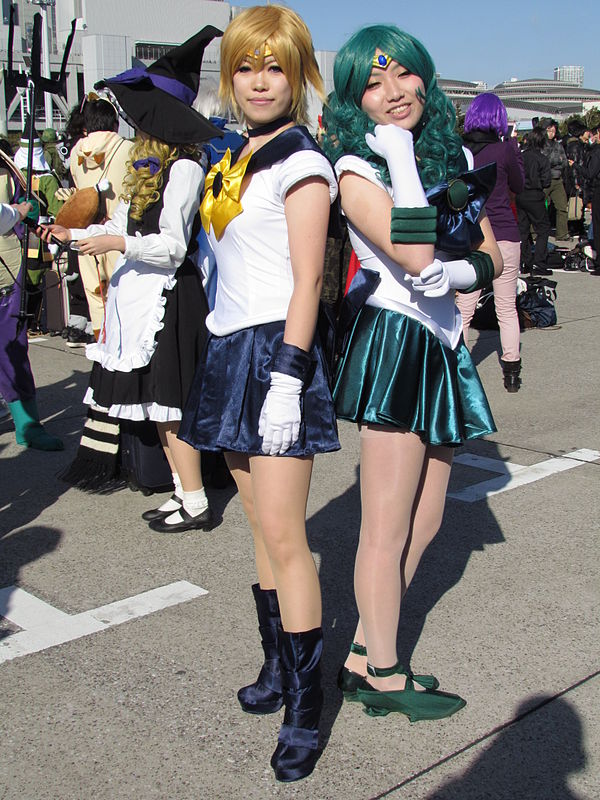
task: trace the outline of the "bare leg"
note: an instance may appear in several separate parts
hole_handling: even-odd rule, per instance
[[[259,584],[262,589],[276,588],[284,631],[293,632],[306,631],[321,625],[320,585],[313,558],[306,540],[305,517],[308,492],[312,470],[312,459],[262,457],[258,456],[249,457],[238,453],[228,453],[225,458],[240,493],[240,497],[254,537],[256,564]]]
[[[392,667],[397,661],[396,642],[402,590],[400,572],[401,558],[410,533],[414,501],[418,491],[427,448],[417,435],[407,431],[381,426],[367,426],[361,427],[361,490],[362,520],[360,538],[355,567],[355,593],[366,640],[369,662],[380,668]],[[388,678],[371,679],[375,688],[387,689],[404,688],[404,676],[395,675]]]
[[[321,626],[321,600],[319,580],[314,561],[307,542],[305,525],[306,507],[312,469],[312,458],[305,458],[252,456],[250,460],[250,468],[254,506],[264,549],[270,562],[279,602],[283,629],[288,632],[307,631]]]
[[[176,469],[174,461],[172,455],[170,451],[167,437],[167,433],[168,423],[158,423],[157,421],[156,425],[160,440],[167,459],[172,473],[176,474]]]
[[[414,576],[422,555],[439,530],[442,520],[453,455],[452,447],[428,446],[418,492],[415,502],[410,536],[402,558],[402,595],[403,597]]]
[[[367,658],[351,652],[349,652],[343,665],[353,672],[366,677],[366,672]],[[356,643],[363,646],[366,646],[366,641],[361,620],[359,619],[353,640]]]
[[[275,589],[275,584],[270,561],[265,548],[262,534],[255,510],[250,472],[249,458],[246,454],[228,452],[225,457],[227,464],[237,486],[242,504],[250,525],[254,541],[256,566],[259,585],[261,589]]]
[[[169,446],[167,436],[167,425],[162,423],[156,423],[157,428],[162,447],[170,467],[174,485],[174,494],[177,499],[170,497],[158,508],[159,511],[166,512],[173,512],[179,510],[183,501],[183,489],[179,475],[171,452]]]
[[[176,437],[180,426],[179,421],[156,423],[164,450],[172,470],[174,477],[177,475],[182,488],[182,509],[192,516],[197,517],[208,509],[208,503],[202,482],[201,467],[201,456],[200,452],[185,442]],[[183,523],[184,519],[179,510],[175,510],[164,521],[164,525],[173,525]]]
[[[423,553],[438,531],[442,520],[453,452],[451,448],[428,446],[417,492],[413,506],[413,516],[409,535],[401,557],[401,600],[413,578]],[[367,658],[349,652],[345,663],[346,667],[359,674],[366,675]],[[366,641],[361,619],[359,621],[354,638],[355,642],[365,645]]]
[[[201,460],[201,452],[176,437],[180,426],[179,421],[156,423],[164,450],[172,470],[179,475],[184,491],[191,492],[199,490],[203,488],[200,464]]]

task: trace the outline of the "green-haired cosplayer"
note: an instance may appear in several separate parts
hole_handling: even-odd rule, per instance
[[[456,134],[454,108],[437,85],[433,61],[421,43],[393,26],[372,25],[359,31],[339,50],[334,67],[335,91],[325,145],[339,176],[342,208],[348,222],[351,241],[361,266],[349,292],[368,298],[349,330],[336,378],[334,394],[338,416],[358,423],[360,435],[362,522],[355,572],[355,593],[361,619],[346,663],[340,672],[339,684],[347,698],[362,701],[373,716],[399,710],[414,720],[447,717],[466,704],[460,696],[437,691],[438,681],[431,675],[413,675],[409,668],[398,665],[396,643],[401,600],[424,551],[441,524],[454,446],[496,430],[483,390],[461,335],[461,318],[454,301],[456,291],[473,291],[501,272],[502,259],[482,207],[493,181],[487,168],[473,172]]]

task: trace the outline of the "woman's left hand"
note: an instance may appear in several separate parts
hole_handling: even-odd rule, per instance
[[[115,235],[100,235],[79,239],[76,243],[78,249],[81,254],[95,256],[102,255],[111,251],[116,251],[124,253],[125,249],[125,242],[124,237]]]
[[[477,278],[476,270],[468,260],[457,260],[446,262],[435,259],[433,263],[421,271],[420,275],[412,280],[414,290],[422,293],[427,297],[440,297],[445,295],[450,291],[461,291],[470,288]]]
[[[435,259],[433,263],[422,270],[418,276],[411,278],[414,291],[421,292],[428,297],[438,297],[446,295],[450,289],[450,280],[447,267],[441,260]]]

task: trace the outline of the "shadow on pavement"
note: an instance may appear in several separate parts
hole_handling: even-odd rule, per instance
[[[583,800],[580,795],[575,794],[568,785],[568,775],[583,771],[587,762],[583,741],[582,727],[578,714],[571,704],[563,698],[553,700],[547,695],[537,695],[529,698],[518,707],[517,716],[528,715],[494,737],[484,751],[460,778],[450,780],[433,793],[427,795],[427,800],[473,800],[484,796],[502,800],[552,800]],[[532,706],[539,709],[530,714]]]
[[[19,584],[20,569],[26,564],[33,562],[56,549],[63,535],[58,529],[41,526],[32,526],[13,533],[5,533],[0,539],[0,588]],[[5,617],[10,603],[10,594],[0,596],[0,617]],[[0,639],[4,638],[9,635],[11,631],[0,627]]]
[[[506,540],[486,499],[471,503],[447,498],[443,521],[439,532],[424,554],[416,574],[403,599],[399,628],[398,649],[399,660],[403,663],[411,663],[413,654],[422,632],[429,612],[434,609],[443,596],[458,583],[465,571],[472,553],[485,550],[486,545],[502,543]],[[502,461],[496,445],[486,441],[486,457]],[[429,664],[419,664],[414,666],[417,672],[436,672]],[[471,483],[489,477],[489,473],[481,473]],[[450,490],[454,484],[451,475]]]
[[[358,541],[360,522],[360,503],[359,470],[356,466],[356,479],[354,484],[342,494],[330,502],[307,521],[308,542],[312,552],[320,554],[320,567],[319,571],[323,606],[323,627],[325,642],[322,670],[325,701],[320,724],[321,737],[325,745],[328,741],[343,700],[341,692],[337,689],[336,682],[337,673],[347,654],[349,645],[352,640],[358,619],[354,595],[353,580],[354,562]]]
[[[49,386],[38,388],[36,396],[41,418],[50,433],[62,437],[65,447],[64,451],[48,452],[19,447],[16,456],[2,458],[2,468],[0,514],[0,534],[13,530],[35,520],[43,510],[53,505],[56,501],[70,487],[58,478],[58,474],[72,459],[78,446],[84,418],[84,408],[81,402],[87,381],[87,374],[74,372],[70,377]],[[0,426],[0,432],[13,438],[15,433],[11,419]],[[8,445],[0,446],[0,453]]]
[[[485,330],[480,330],[477,340],[470,349],[472,359],[476,366],[482,363],[491,353],[496,353],[499,360],[501,353],[501,348],[499,335],[499,331]]]

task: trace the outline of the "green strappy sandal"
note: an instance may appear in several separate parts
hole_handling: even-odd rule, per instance
[[[406,676],[406,684],[403,690],[380,691],[373,688],[366,680],[356,689],[357,700],[363,703],[365,713],[372,717],[385,716],[392,712],[398,712],[406,715],[412,721],[440,719],[451,716],[466,705],[466,701],[458,695],[437,691],[438,681],[432,676],[416,676],[399,664],[391,668],[381,669],[368,664],[367,669],[368,674],[375,677],[388,677],[395,674],[402,674]],[[425,691],[416,691],[414,687],[415,681],[424,687]],[[433,678],[433,682],[418,680],[418,678]]]
[[[356,692],[360,686],[367,690],[371,688],[367,682],[365,677],[342,665],[338,673],[337,680],[337,687],[343,691],[344,699],[350,702],[360,702]],[[436,690],[439,686],[439,682],[435,676],[431,675],[416,675],[412,673],[410,667],[406,668],[397,663],[394,670],[409,677],[415,682],[426,688]],[[352,642],[350,648],[350,652],[359,656],[367,657],[367,652],[366,647],[356,642]]]
[[[365,677],[342,665],[338,673],[337,680],[337,686],[343,693],[344,699],[350,702],[358,702],[357,691],[358,687],[366,683]],[[350,648],[350,652],[356,655],[366,657],[367,653],[366,647],[356,642],[352,642]]]

